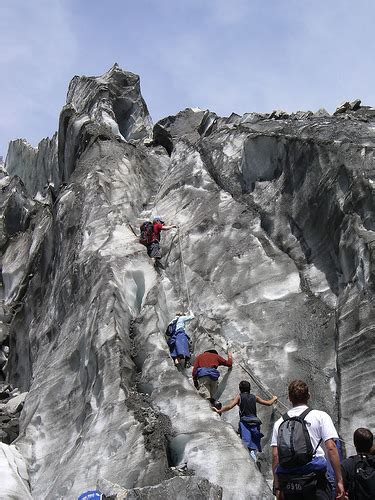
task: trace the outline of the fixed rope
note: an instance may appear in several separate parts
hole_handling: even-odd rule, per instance
[[[272,397],[273,395],[265,386],[259,378],[255,375],[251,369],[248,369],[243,366],[244,361],[242,357],[242,363],[239,363],[239,365],[253,380],[258,386],[268,397]],[[356,447],[352,444],[347,442],[339,437],[338,440],[343,443],[347,446],[354,448]],[[276,404],[280,404],[282,406],[288,411],[290,408],[281,401],[282,400],[277,399]],[[281,411],[276,408],[275,409],[282,417],[283,413]]]
[[[261,381],[254,373],[251,369],[245,368],[243,364],[242,364],[244,362],[242,358],[242,363],[238,363],[240,364],[239,365],[252,379],[258,386],[268,397],[272,397],[273,395],[265,386]],[[289,410],[288,406],[278,399],[276,403],[281,405],[282,406],[287,410]],[[282,414],[280,411],[276,409],[280,414],[281,416]]]
[[[191,311],[191,305],[189,289],[186,276],[185,264],[182,247],[181,240],[181,234],[179,226],[177,229],[178,234],[178,238],[180,251],[182,268],[182,272],[184,279],[186,291],[187,301],[189,311]]]

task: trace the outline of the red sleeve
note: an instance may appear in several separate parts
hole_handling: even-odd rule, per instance
[[[232,359],[229,359],[227,360],[222,357],[218,355],[217,358],[219,367],[220,366],[226,366],[230,368],[232,367]]]
[[[160,233],[161,229],[162,231],[163,224],[162,224],[159,222],[158,222],[154,224],[154,231],[158,233]]]

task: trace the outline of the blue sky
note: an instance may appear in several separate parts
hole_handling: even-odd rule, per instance
[[[124,69],[140,74],[142,91],[154,121],[190,106],[211,110],[223,115],[253,111],[269,112],[276,108],[290,111],[325,108],[332,112],[342,100],[361,98],[364,105],[375,105],[374,26],[375,2],[369,0],[203,0],[2,0],[0,7],[0,154],[5,156],[9,139],[23,137],[35,146],[43,137],[52,135],[57,128],[59,112],[64,104],[68,83],[75,74],[100,75],[116,62]]]

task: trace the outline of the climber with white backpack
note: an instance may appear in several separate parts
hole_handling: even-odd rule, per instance
[[[189,338],[185,329],[185,324],[194,319],[194,315],[191,311],[189,315],[185,315],[181,312],[178,312],[173,320],[169,324],[166,331],[168,345],[170,350],[170,354],[176,366],[182,368],[188,367],[191,356],[189,345]]]
[[[310,396],[307,384],[300,380],[294,380],[288,386],[289,398],[293,407],[276,422],[274,426],[271,444],[272,448],[272,466],[274,478],[274,493],[278,499],[289,500],[332,500],[332,491],[326,476],[327,463],[325,452],[335,472],[336,484],[336,498],[344,500],[345,494],[338,452],[334,440],[339,438],[331,418],[326,412],[309,408],[307,404]]]
[[[140,227],[140,235],[139,242],[145,246],[146,246],[149,257],[152,258],[155,267],[163,268],[160,262],[162,256],[160,246],[160,239],[161,231],[171,230],[169,229],[177,228],[177,225],[173,225],[165,226],[161,216],[155,215],[152,222],[150,221],[145,221]]]

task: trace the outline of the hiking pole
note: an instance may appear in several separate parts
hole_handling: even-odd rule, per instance
[[[179,225],[177,229],[178,234],[178,238],[180,251],[182,265],[182,269],[184,278],[186,291],[188,308],[189,308],[189,312],[191,309],[191,305],[189,291],[187,281],[185,268],[185,264],[183,254],[181,242],[181,235]]]

